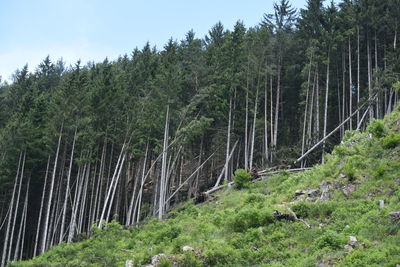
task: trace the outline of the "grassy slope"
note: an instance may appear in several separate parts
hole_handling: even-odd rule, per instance
[[[318,263],[333,264],[340,266],[394,266],[400,263],[400,222],[394,223],[388,213],[400,210],[400,113],[398,108],[391,116],[385,119],[386,130],[381,131],[380,123],[375,121],[370,128],[372,138],[366,133],[348,132],[345,142],[336,148],[325,165],[316,167],[309,171],[297,174],[282,173],[271,178],[251,185],[249,189],[237,190],[231,188],[217,194],[214,200],[198,205],[187,203],[181,205],[168,214],[168,219],[162,222],[153,219],[137,229],[124,229],[116,223],[110,223],[104,231],[96,230],[91,238],[81,242],[55,247],[40,257],[24,262],[12,264],[17,266],[124,266],[126,260],[131,259],[137,265],[150,263],[152,256],[162,253],[172,256],[184,266],[221,265],[310,266],[314,266]],[[330,197],[329,201],[295,201],[295,191],[299,189],[305,190],[318,188],[322,181],[331,181],[335,188],[329,191]],[[276,221],[271,214],[275,209],[286,213],[288,206],[313,227],[309,229],[301,221]],[[350,235],[356,236],[360,244],[353,250],[344,249]],[[194,248],[196,252],[183,252],[182,247],[187,245]],[[343,192],[343,188],[357,189],[347,196]],[[378,204],[379,200],[384,200],[385,206],[381,209]],[[166,259],[162,264],[168,266]]]

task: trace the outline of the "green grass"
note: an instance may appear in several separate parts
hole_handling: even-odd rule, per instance
[[[168,218],[163,221],[152,219],[138,228],[127,229],[114,222],[107,224],[103,231],[94,228],[91,238],[81,242],[56,246],[42,256],[28,261],[13,263],[12,266],[124,266],[126,260],[132,260],[137,266],[151,263],[151,256],[162,253],[172,257],[181,266],[218,266],[222,265],[237,266],[314,266],[318,263],[334,264],[338,266],[395,266],[400,263],[400,223],[391,221],[389,213],[400,209],[400,144],[399,140],[400,124],[399,110],[398,109],[383,121],[374,121],[368,129],[372,133],[347,132],[343,144],[335,148],[332,154],[327,156],[327,163],[302,173],[294,174],[282,173],[257,183],[251,184],[240,190],[230,188],[216,194],[215,200],[198,205],[188,202],[181,204],[168,214]],[[318,188],[323,180],[331,183],[335,187],[329,191],[330,199],[323,202],[315,199],[311,202],[303,200],[296,200],[295,191],[299,189],[305,190]],[[276,221],[273,216],[274,209],[288,213],[288,207],[302,219],[311,225],[310,229],[302,221]],[[344,249],[351,235],[357,237],[359,244],[353,251]],[[196,252],[182,252],[183,246],[192,246]],[[171,260],[163,260],[162,266],[171,266]],[[342,192],[343,188],[354,188],[346,195]],[[379,200],[384,200],[385,204],[384,208],[378,207]]]

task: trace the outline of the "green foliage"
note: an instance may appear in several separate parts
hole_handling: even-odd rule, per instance
[[[382,144],[385,149],[392,149],[400,145],[400,134],[399,134],[395,132],[391,132],[391,133],[383,138],[382,139]]]
[[[339,234],[333,231],[326,231],[326,232],[316,239],[314,243],[314,247],[318,249],[328,248],[331,249],[336,249],[343,248],[346,242],[346,238]]]
[[[233,231],[238,232],[244,232],[248,229],[262,226],[267,225],[274,222],[273,218],[272,213],[269,209],[260,209],[252,207],[248,207],[242,209],[233,216],[230,222],[230,225]]]
[[[235,185],[238,189],[247,188],[248,188],[250,184],[251,176],[249,172],[244,169],[239,169],[235,171],[234,177]]]
[[[373,135],[373,137],[380,138],[384,137],[387,133],[387,129],[382,120],[373,119],[369,124],[367,128],[367,131]]]
[[[348,181],[354,181],[356,178],[356,169],[352,160],[348,160],[345,164],[343,168],[343,172],[345,176],[350,180]]]

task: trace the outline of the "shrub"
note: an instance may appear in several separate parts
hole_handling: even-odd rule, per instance
[[[382,139],[382,144],[385,149],[391,149],[397,147],[399,144],[400,146],[400,134],[393,132],[387,136]]]
[[[234,215],[230,221],[230,224],[234,232],[245,232],[247,229],[261,226],[266,225],[273,222],[272,212],[268,210],[264,209],[249,208],[245,208],[241,210],[235,215]]]
[[[252,193],[245,197],[244,201],[246,204],[255,203],[260,203],[264,202],[265,198],[266,199],[265,195],[258,193]]]
[[[385,136],[387,132],[387,130],[382,120],[380,120],[374,119],[369,125],[367,128],[367,131],[373,135],[375,137],[380,138]]]
[[[356,177],[356,168],[355,168],[353,163],[350,159],[349,161],[347,161],[343,168],[344,175],[350,180],[348,181],[354,181]]]
[[[248,171],[247,171],[243,169],[239,169],[235,171],[234,179],[235,185],[238,189],[247,188],[248,188],[250,184],[251,176]]]
[[[342,248],[346,242],[346,241],[347,240],[337,233],[333,231],[328,231],[316,239],[314,246],[319,249],[325,248],[336,249]]]
[[[305,218],[309,216],[311,208],[309,203],[308,203],[301,201],[302,202],[298,202],[292,206],[292,210],[296,213],[297,216],[301,218]]]

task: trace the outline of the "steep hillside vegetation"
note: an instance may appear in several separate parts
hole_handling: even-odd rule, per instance
[[[91,239],[70,244],[62,244],[39,257],[26,262],[15,263],[11,266],[124,266],[127,262],[137,266],[152,263],[161,266],[177,265],[182,266],[249,265],[283,266],[394,266],[400,262],[400,111],[398,107],[386,120],[374,120],[368,127],[366,132],[348,131],[344,140],[327,158],[326,164],[316,166],[311,170],[296,174],[290,174],[284,171],[279,174],[251,184],[240,190],[234,186],[210,196],[206,202],[198,204],[186,202],[167,214],[168,219],[161,221],[153,219],[136,228],[126,228],[115,222],[108,223],[101,231],[94,227]]]

